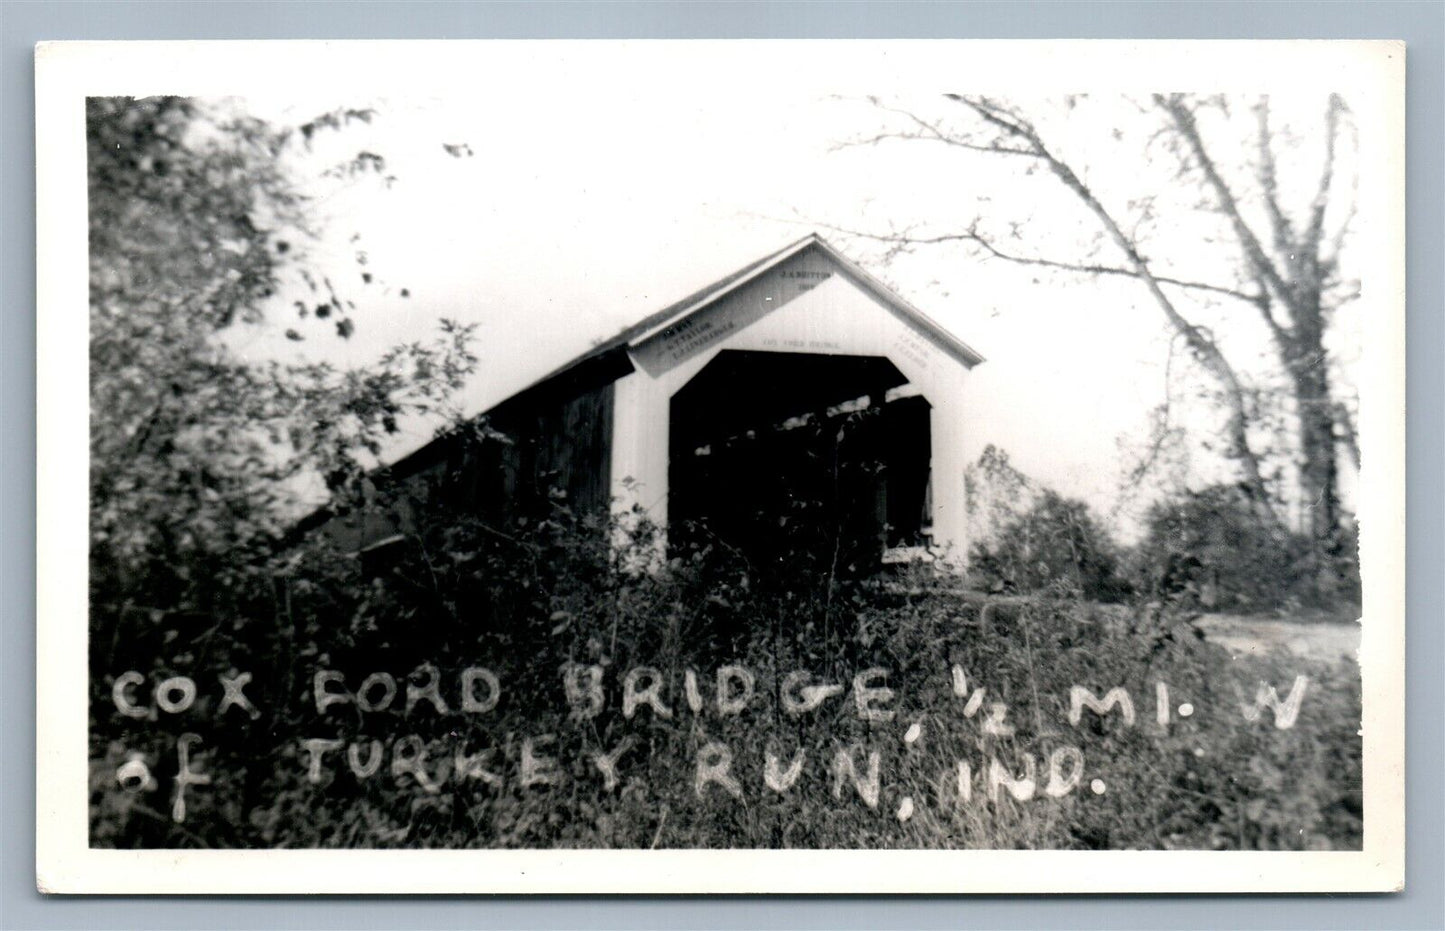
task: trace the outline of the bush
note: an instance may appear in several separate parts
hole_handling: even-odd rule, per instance
[[[1358,606],[1360,600],[1357,549],[1353,532],[1342,534],[1338,555],[1322,562],[1312,541],[1261,520],[1237,486],[1217,485],[1153,504],[1146,517],[1146,535],[1138,549],[1139,587],[1157,597],[1204,608],[1253,612],[1292,608],[1306,605],[1336,608],[1341,604]]]
[[[1105,602],[1120,602],[1131,594],[1131,586],[1120,573],[1119,548],[1092,515],[1084,502],[1063,497],[1050,490],[1044,490],[1030,510],[1005,525],[994,543],[974,546],[970,556],[970,571],[978,587],[995,592],[1067,592],[1086,599]]]

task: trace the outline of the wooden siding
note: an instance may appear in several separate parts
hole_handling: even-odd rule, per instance
[[[536,520],[565,505],[575,515],[605,516],[610,504],[614,389],[612,381],[596,384],[605,374],[582,383],[575,381],[543,384],[511,399],[487,415],[492,434],[478,437],[469,431],[431,445],[427,458],[410,460],[406,469],[380,473],[373,478],[369,505],[353,512],[331,515],[320,522],[319,532],[330,534],[342,547],[362,554],[386,540],[416,531],[415,506],[422,501],[441,506],[457,514],[477,517],[498,528],[514,528],[520,519]]]
[[[491,426],[508,437],[511,442],[491,441],[487,456],[489,468],[476,471],[485,484],[477,489],[475,499],[483,512],[505,521],[544,514],[555,504],[565,504],[577,515],[606,513],[610,502],[611,481],[610,466],[615,391],[611,382],[571,396],[520,398],[495,412]]]

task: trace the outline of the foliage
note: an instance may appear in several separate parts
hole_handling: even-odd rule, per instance
[[[1358,674],[1350,667],[1233,659],[1176,621],[1135,619],[1126,609],[1091,608],[1074,598],[981,600],[922,570],[889,585],[800,575],[784,587],[765,586],[713,553],[677,555],[655,572],[634,571],[660,545],[654,528],[637,521],[629,545],[608,545],[624,531],[557,508],[547,519],[496,528],[454,513],[423,514],[376,579],[314,537],[289,563],[199,617],[112,616],[122,648],[115,666],[97,673],[92,701],[92,841],[105,846],[326,847],[979,847],[1289,849],[1360,845]],[[255,722],[233,709],[216,718],[214,706],[148,722],[116,715],[108,687],[127,662],[155,678],[185,673],[205,686],[229,667],[254,671]],[[971,761],[976,775],[991,756],[1016,769],[1067,743],[1082,748],[1085,784],[1061,799],[989,800],[981,782],[968,803],[957,795],[957,762]],[[796,719],[778,708],[778,685],[789,671],[844,685],[868,667],[884,667],[896,715],[890,722],[861,721],[847,693]],[[362,713],[352,703],[317,712],[312,680],[318,668],[344,672],[343,689],[356,690],[371,672],[388,672],[398,681],[398,698],[388,710]],[[1261,681],[1286,689],[1297,672],[1313,678],[1299,722],[1288,732],[1242,718],[1238,709]],[[1140,708],[1133,728],[1102,717],[1071,728],[1065,719],[1072,684],[1128,688]],[[201,735],[196,766],[214,778],[209,786],[190,788],[187,821],[174,825],[162,812],[173,792],[174,742],[181,730]],[[849,788],[835,795],[831,760],[849,747],[881,756],[881,801],[871,809]],[[383,742],[382,767],[368,778],[353,776],[343,748],[329,752],[317,784],[307,779],[306,738]],[[1012,736],[989,736],[953,690],[954,663],[994,701],[1007,703]],[[573,663],[600,667],[606,706],[595,718],[570,715],[561,676]],[[644,707],[630,718],[619,709],[622,674],[639,665],[657,669],[670,718]],[[468,666],[486,666],[501,682],[500,702],[486,713],[459,713],[458,675]],[[722,714],[715,705],[714,670],[740,664],[756,677],[756,694],[742,713]],[[714,740],[729,749],[742,799],[715,785],[694,790],[698,754]],[[400,698],[423,664],[436,666],[449,712],[441,715],[425,700],[408,709]],[[405,734],[420,738],[437,791],[390,767]],[[113,777],[125,751],[143,754],[158,777],[153,791],[127,791]],[[1200,710],[1162,730],[1151,720],[1156,680]],[[805,750],[804,771],[786,794],[764,786],[764,752],[787,761]],[[530,737],[555,767],[553,784],[520,785],[523,745]],[[453,754],[487,751],[488,778],[456,779]],[[613,785],[604,780],[591,755],[624,746]],[[683,683],[695,670],[702,704],[691,709]],[[916,806],[908,821],[896,816],[905,796]],[[1087,789],[1094,777],[1108,786],[1101,796]]]
[[[1360,602],[1358,566],[1352,534],[1342,532],[1346,552],[1323,568],[1312,558],[1310,539],[1259,522],[1244,494],[1235,486],[1214,485],[1195,492],[1185,492],[1152,505],[1145,519],[1146,534],[1138,549],[1139,587],[1159,597],[1212,610],[1265,611],[1305,604],[1329,607]]]
[[[472,329],[447,323],[434,341],[395,348],[367,369],[341,370],[330,364],[248,359],[222,339],[233,326],[274,317],[274,301],[300,288],[324,291],[325,302],[305,315],[333,320],[341,337],[351,334],[353,303],[311,273],[305,246],[317,233],[291,150],[321,128],[340,126],[363,111],[341,111],[298,135],[226,107],[185,98],[88,98],[87,103],[90,241],[91,563],[96,599],[152,603],[160,591],[184,601],[184,588],[271,545],[297,511],[299,482],[318,476],[335,492],[359,475],[401,417],[437,411],[476,364],[468,348]]]
[[[344,339],[352,333],[355,306],[313,270],[306,245],[320,235],[297,153],[316,133],[369,117],[367,111],[339,110],[293,132],[247,115],[231,104],[180,98],[88,98],[87,105],[90,261],[90,666],[97,685],[117,668],[153,671],[193,668],[204,690],[198,707],[217,708],[217,677],[237,666],[264,667],[282,644],[274,628],[264,638],[248,639],[249,600],[277,593],[274,574],[291,554],[276,554],[282,536],[303,507],[306,481],[324,482],[341,501],[360,487],[356,480],[403,417],[440,412],[474,366],[470,328],[446,323],[434,340],[394,348],[368,368],[343,370],[329,364],[247,358],[226,340],[240,324],[277,324],[277,302],[299,294],[320,295],[323,303],[302,303],[300,316]],[[239,723],[221,757],[244,770],[257,754],[255,724]],[[97,723],[91,733],[94,753],[118,766],[126,752],[112,729]],[[131,813],[153,821],[149,831],[169,832],[170,818],[140,805]],[[199,752],[206,763],[217,761],[214,743]],[[124,747],[142,753],[152,744],[143,739]]]
[[[992,545],[1004,528],[1022,518],[1038,501],[1045,487],[1013,465],[1006,451],[992,444],[987,444],[976,463],[971,463],[963,470],[968,520],[968,539],[977,544]]]
[[[1130,594],[1130,584],[1121,576],[1119,548],[1081,500],[1066,498],[1051,490],[1044,490],[1032,507],[1003,528],[994,544],[975,546],[970,559],[970,569],[980,587],[990,591],[1033,592],[1047,589],[1072,593],[1092,601],[1118,602]]]
[[[966,473],[971,526],[970,585],[994,593],[1053,593],[1103,602],[1139,601],[1204,611],[1266,612],[1302,608],[1323,609],[1331,616],[1348,615],[1360,602],[1357,550],[1352,527],[1341,528],[1342,553],[1330,561],[1319,562],[1309,539],[1271,521],[1261,521],[1247,490],[1235,485],[1210,485],[1198,491],[1181,491],[1153,503],[1144,515],[1142,539],[1127,547],[1119,544],[1081,501],[1066,498],[1015,468],[1004,451],[990,445]]]
[[[1083,502],[1065,497],[1015,468],[1005,451],[990,444],[964,472],[971,545],[969,564],[970,585],[980,590],[999,593],[1050,592],[1115,603],[1131,595],[1131,587],[1123,572],[1121,548]]]

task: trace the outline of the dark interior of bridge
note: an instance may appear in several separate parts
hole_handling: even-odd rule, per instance
[[[905,376],[884,357],[724,350],[673,397],[671,404],[669,524],[671,538],[678,547],[712,544],[743,554],[760,573],[816,569],[845,578],[877,572],[889,548],[925,545],[928,530],[930,446],[930,405],[920,394],[907,395]]]

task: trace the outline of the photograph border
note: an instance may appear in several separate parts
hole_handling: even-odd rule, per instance
[[[733,42],[285,44],[42,44],[37,51],[39,306],[38,358],[39,560],[40,805],[39,872],[42,887],[61,892],[413,893],[624,892],[643,893],[1041,893],[1074,892],[1394,891],[1403,880],[1404,456],[1404,118],[1404,46],[1384,42],[1213,44],[929,41],[810,43],[773,41],[745,46]],[[1369,106],[1359,107],[1362,174],[1358,260],[1381,313],[1366,331],[1360,371],[1362,645],[1365,830],[1360,852],[714,850],[256,851],[105,850],[74,846],[86,834],[86,811],[72,791],[89,763],[73,736],[88,727],[87,696],[74,686],[88,677],[86,586],[77,584],[75,567],[87,565],[88,401],[74,386],[88,383],[84,320],[74,315],[88,305],[84,155],[83,98],[116,95],[266,95],[301,86],[309,94],[384,93],[403,99],[466,86],[501,87],[501,75],[526,73],[531,91],[551,95],[584,75],[605,73],[621,87],[659,73],[729,74],[750,62],[743,92],[754,93],[792,79],[812,93],[925,92],[953,82],[1000,91],[1119,93],[1151,74],[1171,88],[1232,92],[1293,89],[1296,75],[1337,75]],[[1031,62],[1048,62],[1049,74],[1033,73]]]
[[[1430,569],[1440,562],[1440,317],[1438,277],[1426,273],[1440,241],[1439,182],[1440,29],[1427,4],[1179,4],[1164,12],[1137,5],[967,4],[969,28],[959,25],[960,11],[888,4],[892,10],[913,9],[884,23],[854,3],[826,22],[793,7],[793,20],[776,13],[762,34],[909,32],[955,34],[964,31],[1017,33],[1196,35],[1297,35],[1310,28],[1316,36],[1402,35],[1410,40],[1411,258],[1410,298],[1417,310],[1410,320],[1410,563],[1415,569]],[[297,3],[284,15],[260,14],[252,4],[207,4],[205,16],[179,14],[176,4],[75,4],[36,15],[37,4],[14,4],[5,30],[8,76],[25,75],[30,66],[16,57],[14,37],[160,35],[493,34],[546,34],[559,28],[595,35],[746,33],[761,16],[729,18],[703,3],[682,20],[637,25],[656,16],[618,15],[657,5],[607,5],[607,16],[580,4],[565,23],[539,3],[519,19],[499,15],[484,27],[457,7],[422,14],[413,5],[371,4],[369,18],[338,24],[331,5]],[[304,923],[341,925],[385,914],[402,923],[521,921],[570,926],[627,913],[635,926],[676,924],[684,913],[714,925],[787,914],[794,928],[854,923],[859,917],[910,914],[921,924],[957,919],[957,909],[943,900],[880,904],[842,901],[810,906],[795,900],[728,900],[706,904],[636,900],[630,913],[623,904],[556,900],[540,903],[503,899],[463,920],[460,902],[353,904],[237,902],[226,908],[176,900],[166,903],[93,902],[57,911],[38,899],[23,902],[24,870],[7,871],[7,905],[22,904],[11,916],[30,926],[61,926],[103,909],[107,925],[159,919],[156,928],[272,920],[290,926],[283,914],[309,914]],[[1412,892],[1380,899],[1297,900],[1269,896],[1266,910],[1241,897],[1212,898],[1209,905],[1154,897],[1146,902],[991,899],[971,904],[966,921],[1001,926],[1141,926],[1164,915],[1211,924],[1232,919],[1242,926],[1353,926],[1385,917],[1419,927],[1438,926],[1439,887],[1412,882]],[[1440,581],[1432,570],[1411,575],[1410,735],[1411,819],[1409,874],[1420,879],[1440,869],[1439,796],[1430,788],[1439,771],[1440,736],[1423,725],[1421,707],[1440,707],[1440,678],[1416,675],[1439,661],[1439,625],[1423,627],[1441,614]],[[23,230],[30,208],[28,129],[13,118],[27,114],[25,80],[7,82],[6,156],[3,192],[12,222],[5,255],[6,332],[5,417],[14,434],[27,434],[35,411],[28,408],[30,275]],[[17,584],[5,607],[23,649],[7,652],[4,685],[9,732],[26,733],[34,709],[27,653],[33,612]],[[6,797],[6,859],[13,865],[28,858],[15,842],[25,842],[34,824],[20,792]],[[23,545],[34,524],[6,518],[5,580],[24,581],[33,572]],[[6,448],[7,500],[29,498],[33,464],[22,441]],[[23,788],[34,775],[25,757],[13,755],[4,762],[8,785]]]

